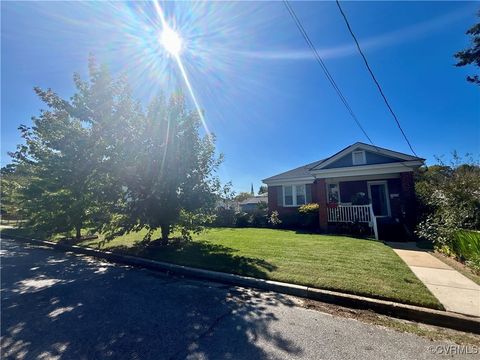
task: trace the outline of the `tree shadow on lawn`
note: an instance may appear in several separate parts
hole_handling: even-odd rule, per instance
[[[140,242],[131,247],[123,246],[114,246],[109,248],[109,250],[126,254],[132,254],[154,260],[169,262],[181,265],[189,266],[218,271],[232,273],[259,278],[264,278],[268,277],[268,273],[277,269],[277,266],[266,261],[264,259],[244,256],[235,254],[238,250],[222,245],[214,244],[204,241],[183,241],[179,239],[174,239],[166,245],[159,245],[155,242],[145,245]]]
[[[218,359],[225,358],[247,358],[256,359],[297,357],[302,354],[301,345],[276,330],[273,324],[280,320],[276,314],[275,308],[296,306],[291,299],[281,294],[267,293],[176,278],[134,268],[110,264],[77,254],[71,254],[7,239],[1,246],[5,252],[2,256],[2,291],[1,346],[3,358],[8,359],[24,358],[29,359],[45,358],[80,359],[169,359],[192,358]],[[265,352],[264,342],[268,343],[269,353]]]

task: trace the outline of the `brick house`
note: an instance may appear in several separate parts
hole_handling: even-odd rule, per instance
[[[398,234],[398,230],[410,232],[415,223],[415,198],[413,176],[413,171],[424,163],[424,159],[358,142],[329,157],[282,173],[262,180],[268,187],[268,211],[278,211],[280,216],[296,213],[302,204],[319,203],[319,226],[322,231],[332,231],[341,223],[349,223],[358,222],[368,224],[377,238]]]

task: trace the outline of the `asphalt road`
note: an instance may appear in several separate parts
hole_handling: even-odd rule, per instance
[[[353,320],[330,315],[298,306],[298,299],[274,293],[268,293],[167,276],[140,269],[110,264],[87,257],[2,239],[1,284],[1,346],[3,359],[247,359],[425,359],[440,357],[429,349],[447,344],[429,341],[411,334],[406,334]]]

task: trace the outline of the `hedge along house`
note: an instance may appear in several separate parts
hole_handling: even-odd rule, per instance
[[[278,211],[280,218],[298,213],[298,207],[307,203],[319,203],[319,221],[320,231],[333,232],[346,223],[364,223],[369,226],[376,238],[397,238],[402,234],[409,233],[415,224],[415,200],[413,171],[424,163],[424,159],[358,142],[327,158],[311,163],[262,180],[268,187],[268,211]]]

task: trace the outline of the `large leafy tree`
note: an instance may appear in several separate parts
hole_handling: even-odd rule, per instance
[[[468,30],[466,34],[472,36],[472,44],[470,48],[458,52],[454,55],[458,60],[457,66],[475,65],[476,67],[480,67],[480,23],[477,23]],[[480,85],[480,80],[479,75],[467,76],[467,81]],[[480,18],[480,11],[478,15]]]
[[[187,236],[190,230],[198,230],[201,225],[212,213],[221,188],[219,180],[215,173],[222,160],[221,156],[215,156],[214,138],[210,135],[200,135],[200,123],[198,113],[188,110],[184,97],[180,94],[174,94],[169,100],[160,95],[152,101],[144,115],[139,118],[129,135],[129,140],[131,149],[124,153],[123,173],[122,177],[124,188],[122,209],[108,232],[108,237],[148,228],[146,239],[150,239],[154,231],[160,227],[163,241],[167,241],[170,233],[176,227],[182,230],[183,235]]]
[[[266,185],[262,185],[259,187],[258,194],[259,195],[266,194],[268,193],[268,189]]]
[[[222,190],[215,172],[223,157],[215,155],[214,138],[210,135],[200,136],[200,123],[198,114],[189,110],[182,95],[177,93],[168,100],[159,95],[144,112],[139,103],[133,100],[125,79],[113,80],[105,67],[99,67],[90,59],[88,80],[84,81],[77,75],[73,76],[77,92],[67,101],[51,90],[34,89],[49,108],[32,119],[33,127],[20,126],[21,134],[25,141],[12,155],[17,167],[23,169],[29,182],[22,188],[19,204],[27,221],[26,226],[49,235],[74,231],[77,238],[81,237],[82,227],[105,233],[108,239],[116,235],[148,228],[148,239],[157,228],[161,229],[163,239],[167,240],[171,230],[178,227],[186,237],[191,230],[199,230],[201,226],[212,214],[216,200]]]
[[[251,193],[249,192],[241,192],[237,195],[236,195],[234,199],[238,202],[240,202],[248,199],[252,197]]]
[[[25,182],[25,178],[20,173],[14,164],[9,164],[0,169],[1,179],[1,201],[0,206],[2,219],[17,220],[20,218],[20,210],[18,202],[22,186]]]
[[[112,131],[118,128],[126,128],[124,119],[130,115],[126,109],[134,109],[128,90],[124,82],[112,80],[106,68],[100,68],[90,59],[88,81],[82,81],[78,75],[73,76],[77,91],[70,100],[65,100],[50,89],[44,90],[37,87],[35,91],[47,106],[48,110],[42,110],[39,116],[32,118],[33,127],[23,125],[18,127],[25,142],[11,155],[16,163],[28,176],[29,182],[22,188],[20,204],[23,213],[27,221],[26,226],[49,235],[74,231],[76,237],[80,239],[82,228],[99,229],[108,219],[120,185],[108,170],[115,166],[118,157],[112,156],[118,144],[112,139],[113,133],[119,139],[118,133]]]

